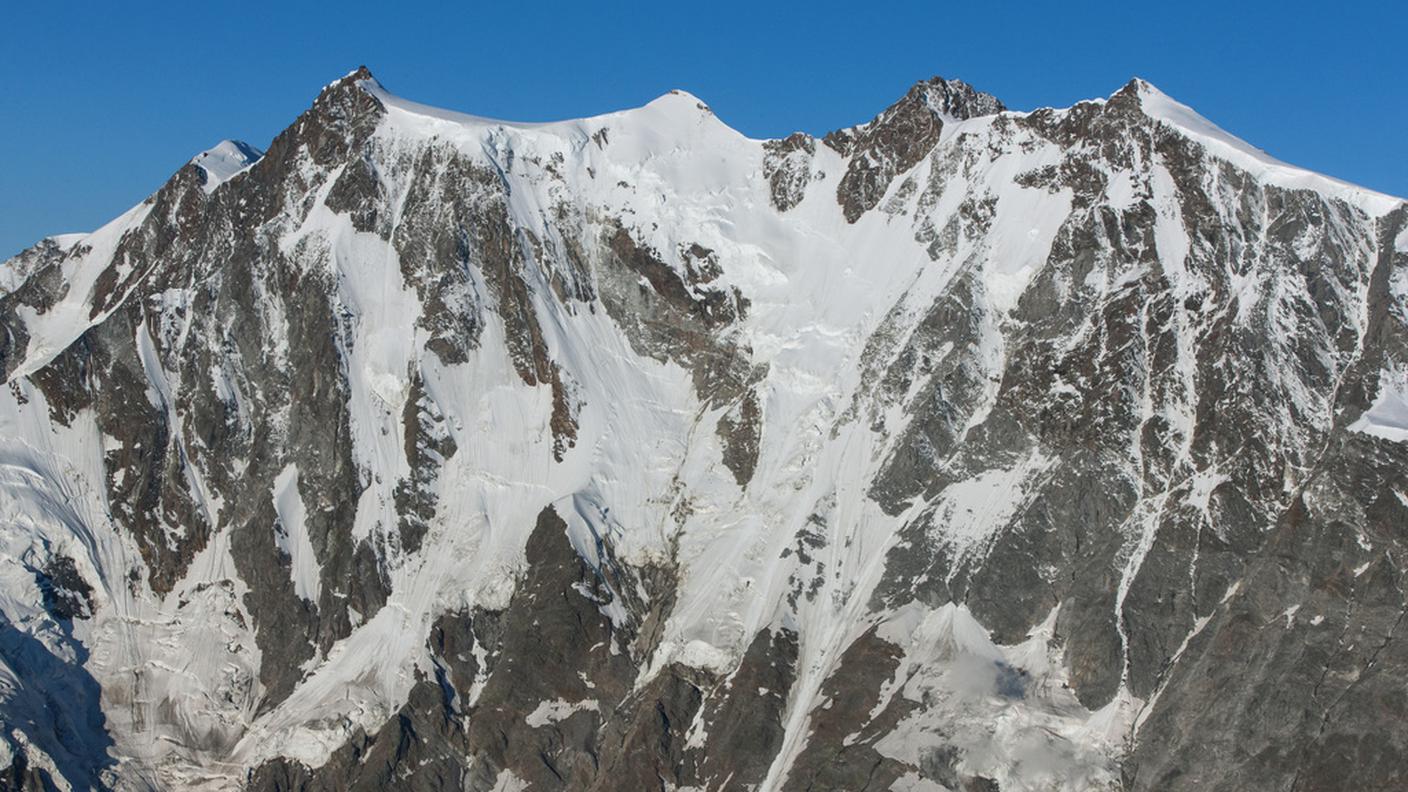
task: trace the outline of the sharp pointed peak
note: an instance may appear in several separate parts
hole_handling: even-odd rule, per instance
[[[324,86],[324,92],[341,86],[360,83],[369,81],[378,85],[380,84],[371,71],[365,64],[360,66]]]
[[[355,96],[360,94],[375,95],[380,92],[385,94],[385,89],[367,66],[362,65],[330,83],[325,84],[315,100],[314,105],[340,101],[339,97]]]
[[[1229,162],[1261,179],[1285,186],[1311,189],[1343,197],[1371,214],[1380,215],[1402,203],[1401,199],[1361,187],[1281,160],[1221,127],[1190,106],[1174,98],[1143,77],[1134,77],[1108,98],[1108,105],[1137,113],[1201,145],[1214,156]]]
[[[1186,107],[1158,87],[1152,81],[1136,76],[1127,81],[1123,86],[1108,97],[1107,101],[1116,102],[1124,101],[1136,103],[1141,106],[1147,101],[1154,102],[1169,102]]]
[[[978,90],[962,80],[941,77],[936,75],[916,82],[901,97],[865,123],[836,130],[825,136],[832,146],[844,149],[843,140],[883,126],[894,118],[909,119],[934,116],[945,123],[992,115],[1006,110],[1005,106],[996,96]]]
[[[963,80],[943,77],[935,75],[917,82],[911,87],[905,98],[922,98],[934,111],[954,120],[963,120],[1001,112],[1007,108],[996,96],[979,90]]]

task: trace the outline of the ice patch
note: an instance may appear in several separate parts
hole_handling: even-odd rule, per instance
[[[905,763],[923,766],[926,757],[947,754],[960,775],[993,778],[1003,790],[1079,790],[1112,788],[1119,769],[1115,759],[1140,701],[1123,692],[1107,706],[1093,712],[1082,707],[1071,691],[1058,641],[1054,640],[1056,609],[1020,645],[998,646],[965,606],[951,602],[934,610],[913,602],[897,611],[879,627],[876,635],[904,649],[904,659],[894,675],[895,688],[887,687],[872,719],[893,695],[923,704],[874,745],[880,754]],[[970,725],[961,731],[952,730],[954,722]],[[911,785],[896,789],[927,789]]]
[[[1052,194],[1043,189],[1023,187],[1017,182],[1016,174],[1008,171],[1029,166],[1044,159],[1039,156],[1030,161],[1020,157],[1010,157],[1001,161],[998,183],[996,212],[990,237],[992,241],[984,277],[994,306],[1003,311],[1011,311],[1033,277],[1046,263],[1056,236],[1072,209],[1073,192],[1066,188]],[[1054,150],[1043,152],[1049,157]]]
[[[1378,395],[1371,407],[1349,426],[1350,430],[1396,442],[1408,442],[1408,377],[1402,372],[1386,370],[1380,374]]]
[[[599,712],[599,703],[595,700],[586,700],[575,702],[568,702],[561,699],[550,701],[543,701],[530,713],[525,717],[525,721],[531,728],[537,728],[567,719],[576,712],[586,711]]]
[[[1135,183],[1133,172],[1122,171],[1110,174],[1106,190],[1106,198],[1111,208],[1120,210],[1127,209],[1135,205],[1140,197],[1138,187]]]
[[[298,488],[299,471],[296,465],[288,464],[274,480],[272,494],[279,525],[275,532],[275,540],[278,547],[291,560],[291,575],[297,595],[310,602],[318,602],[320,590],[320,567],[305,525],[305,507]]]
[[[689,667],[720,672],[725,672],[731,669],[735,660],[734,656],[730,653],[701,640],[693,640],[686,644],[674,658],[678,662]]]
[[[494,786],[490,792],[525,792],[529,787],[529,783],[518,777],[510,770],[503,770],[496,777]]]
[[[951,549],[956,563],[982,550],[996,532],[1003,528],[1024,502],[1027,482],[1044,471],[1051,462],[1038,452],[1034,452],[1011,470],[996,469],[984,471],[966,480],[954,483],[945,489],[933,519],[935,530]]]

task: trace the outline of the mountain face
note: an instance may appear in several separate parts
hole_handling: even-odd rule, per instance
[[[925,80],[869,123],[825,136],[750,141],[679,91],[632,111],[552,124],[510,124],[423,107],[388,94],[364,68],[332,84],[265,152],[229,142],[194,159],[149,199],[92,234],[48,239],[0,267],[0,760],[4,788],[623,790],[1384,790],[1408,785],[1408,647],[1403,640],[1408,532],[1408,210],[1404,203],[1275,162],[1142,82],[1067,109],[1017,113],[959,81]]]

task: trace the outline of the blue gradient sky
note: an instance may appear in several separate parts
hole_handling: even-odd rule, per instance
[[[1233,0],[1157,3],[1078,2],[776,3],[474,3],[444,4],[336,2],[319,9],[305,3],[76,3],[7,3],[0,32],[0,258],[50,233],[91,230],[146,196],[192,155],[226,137],[263,146],[309,104],[322,85],[365,62],[394,94],[462,111],[516,120],[542,120],[587,115],[642,104],[673,87],[685,88],[708,102],[724,121],[752,137],[779,136],[800,128],[815,134],[868,119],[921,78],[936,74],[964,79],[1018,109],[1067,105],[1084,98],[1107,95],[1138,74],[1217,123],[1281,159],[1392,194],[1408,196],[1408,71],[1403,54],[1408,35],[1408,12],[1402,3]]]

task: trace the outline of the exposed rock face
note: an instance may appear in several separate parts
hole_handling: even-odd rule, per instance
[[[771,203],[780,211],[786,211],[797,205],[804,198],[807,186],[814,178],[811,166],[816,149],[816,140],[805,133],[797,132],[783,139],[766,141],[764,145],[766,154],[764,162],[765,170],[769,183]]]
[[[897,175],[908,172],[931,152],[938,143],[945,123],[998,113],[1005,108],[996,98],[976,91],[965,83],[936,77],[916,85],[898,102],[864,125],[831,133],[823,141],[847,158],[847,168],[838,185],[837,196],[847,221],[853,223],[878,204]]]
[[[959,81],[925,80],[871,122],[825,136],[751,142],[678,91],[637,110],[559,124],[520,126],[435,110],[392,97],[363,68],[330,85],[265,152],[227,142],[197,157],[148,200],[93,234],[48,239],[0,268],[0,764],[5,788],[226,789],[712,790],[1393,789],[1408,783],[1404,567],[1408,496],[1408,213],[1403,203],[1273,162],[1138,80],[1105,100],[1019,115]]]

